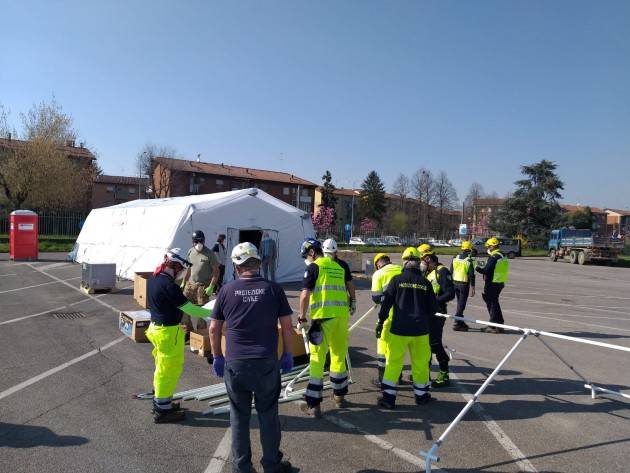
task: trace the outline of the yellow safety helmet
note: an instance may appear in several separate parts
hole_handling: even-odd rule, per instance
[[[489,238],[485,243],[485,247],[498,246],[500,245],[499,240],[495,237],[491,237],[493,238]]]
[[[417,249],[417,250],[420,254],[422,257],[428,254],[433,254],[433,249],[430,244],[424,243],[426,244],[421,244]]]
[[[378,253],[374,256],[373,261],[374,267],[376,267],[377,263],[381,258],[385,257],[389,257],[389,255],[385,253]]]
[[[471,251],[473,248],[472,242],[468,240],[462,242],[461,249],[464,251]]]
[[[421,255],[417,248],[411,247],[407,247],[402,254],[402,260],[419,260],[421,259]]]

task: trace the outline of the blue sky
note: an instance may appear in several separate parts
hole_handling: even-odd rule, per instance
[[[73,118],[81,138],[98,152],[101,165],[109,174],[134,174],[134,158],[146,141],[173,146],[186,158],[238,165],[289,171],[319,183],[325,169],[330,169],[338,186],[357,185],[372,168],[377,170],[389,188],[400,171],[410,175],[421,166],[448,173],[462,199],[472,181],[479,181],[487,190],[505,194],[519,176],[519,165],[545,159],[558,162],[566,202],[623,208],[630,207],[630,4],[626,1],[351,1],[53,1],[14,0],[3,4],[0,37],[0,102],[11,111],[13,122],[34,103],[54,97]]]

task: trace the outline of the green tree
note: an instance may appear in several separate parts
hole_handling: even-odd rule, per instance
[[[566,217],[566,223],[568,226],[572,226],[577,229],[593,229],[594,217],[591,209],[588,205],[582,209],[569,213]]]
[[[406,214],[402,211],[398,211],[393,214],[389,223],[389,226],[393,233],[397,235],[402,235],[407,231],[408,227],[408,218]]]
[[[522,235],[535,244],[546,240],[551,229],[562,222],[561,209],[557,201],[562,197],[560,192],[565,186],[556,173],[557,165],[549,160],[543,160],[535,164],[522,166],[521,172],[526,178],[515,182],[517,188],[507,200],[504,205],[492,218],[490,224],[490,229],[509,236]]]
[[[365,179],[362,184],[359,199],[359,206],[361,215],[381,224],[386,209],[385,190],[385,186],[376,171],[372,170]]]
[[[335,209],[336,207],[337,198],[335,195],[336,187],[332,183],[332,178],[331,174],[328,169],[322,177],[323,183],[321,187],[322,199],[321,205],[325,207]]]

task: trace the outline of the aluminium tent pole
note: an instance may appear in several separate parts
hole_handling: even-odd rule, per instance
[[[431,461],[439,462],[440,457],[436,455],[438,450],[450,433],[463,418],[478,400],[487,387],[501,370],[507,361],[531,332],[529,329],[526,329],[523,334],[512,347],[485,381],[475,393],[456,417],[433,445],[428,452],[420,451],[419,455],[425,458],[425,471],[431,473]]]

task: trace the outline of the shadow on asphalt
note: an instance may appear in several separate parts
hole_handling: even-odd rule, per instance
[[[569,331],[567,332],[553,332],[561,335],[574,337],[578,338],[597,339],[607,339],[626,338],[630,338],[630,335],[618,334],[604,333],[581,331]]]
[[[89,442],[88,438],[77,436],[58,435],[48,428],[39,426],[12,424],[0,422],[0,447],[21,448],[32,448],[41,446],[56,447],[62,447],[77,446],[85,444]]]

